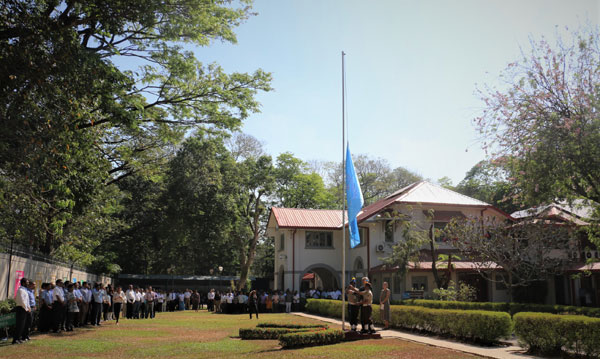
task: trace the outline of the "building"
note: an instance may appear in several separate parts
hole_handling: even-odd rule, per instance
[[[346,283],[353,277],[370,276],[376,297],[384,280],[390,284],[393,299],[401,299],[404,293],[413,291],[425,297],[432,297],[432,291],[435,287],[433,274],[424,249],[424,261],[411,268],[404,281],[394,269],[384,266],[383,259],[391,254],[392,246],[403,239],[403,232],[394,219],[398,216],[407,216],[412,224],[426,230],[432,227],[442,229],[453,217],[494,217],[504,219],[512,219],[509,215],[489,204],[422,180],[410,185],[375,203],[363,208],[357,218],[361,235],[361,244],[352,250],[347,244],[346,263]],[[342,262],[342,211],[287,208],[271,208],[266,234],[274,239],[275,249],[274,287],[279,290],[304,290],[310,287],[319,287],[324,290],[341,288]],[[489,285],[474,270],[472,262],[459,262],[452,267],[451,279],[465,281],[477,287],[479,300],[503,300],[502,290]],[[439,253],[451,253],[455,250],[441,238],[435,238]]]

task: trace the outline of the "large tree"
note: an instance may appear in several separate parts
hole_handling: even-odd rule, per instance
[[[236,73],[226,74],[217,64],[202,64],[185,45],[207,46],[214,40],[236,42],[234,28],[252,15],[249,1],[210,0],[122,1],[0,0],[0,168],[4,188],[17,186],[22,189],[21,196],[3,196],[1,205],[15,208],[13,222],[26,223],[18,219],[25,215],[36,228],[18,228],[17,238],[28,232],[27,242],[49,254],[65,243],[64,227],[77,222],[76,217],[85,213],[106,185],[115,183],[136,173],[149,179],[163,164],[163,147],[179,142],[191,129],[203,128],[211,131],[236,129],[249,114],[259,110],[255,95],[258,90],[269,90],[270,75],[260,70],[252,74]],[[128,70],[116,64],[136,64]],[[27,209],[25,203],[33,203],[32,208]]]
[[[500,88],[484,88],[481,93],[485,106],[483,114],[474,121],[482,135],[485,147],[494,161],[501,162],[508,171],[518,190],[514,194],[521,202],[534,205],[559,199],[584,198],[600,203],[600,118],[599,114],[600,98],[600,40],[598,31],[571,33],[572,39],[567,41],[559,40],[554,43],[543,40],[531,43],[531,52],[525,53],[522,59],[509,65],[502,77],[509,83]]]
[[[484,278],[493,283],[499,282],[507,288],[508,300],[512,302],[515,289],[529,286],[536,282],[546,280],[562,273],[571,260],[568,255],[569,250],[577,248],[575,230],[567,225],[539,220],[526,220],[515,224],[504,221],[487,218],[466,218],[464,219],[454,219],[446,226],[445,233],[453,245],[460,251],[461,255],[475,263],[476,269]]]

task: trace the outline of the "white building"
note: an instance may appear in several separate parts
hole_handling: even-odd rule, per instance
[[[415,289],[423,292],[425,297],[431,297],[435,286],[430,262],[422,261],[417,268],[411,268],[405,282],[393,269],[384,268],[382,259],[390,255],[392,246],[403,239],[402,229],[390,218],[390,214],[408,216],[412,224],[428,230],[432,225],[436,228],[442,228],[454,217],[494,217],[511,219],[509,215],[491,205],[425,181],[421,181],[410,185],[379,201],[364,208],[357,217],[361,235],[361,244],[352,250],[347,242],[346,265],[346,283],[353,277],[360,277],[368,275],[371,279],[377,297],[382,282],[387,281],[390,285],[394,299],[400,299],[403,293]],[[325,290],[341,288],[342,262],[342,210],[321,210],[286,208],[272,208],[268,222],[267,235],[275,239],[275,289],[303,290],[308,286],[320,287]],[[490,287],[474,270],[470,262],[460,262],[455,265],[451,278],[464,281],[479,288],[479,300],[503,300],[503,290]],[[455,250],[441,239],[436,239],[439,253],[448,253]]]

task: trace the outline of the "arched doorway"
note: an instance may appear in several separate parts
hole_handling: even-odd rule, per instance
[[[340,282],[339,273],[329,266],[325,264],[316,264],[308,267],[300,274],[300,290],[305,291],[311,289],[319,289],[328,291],[340,289]]]

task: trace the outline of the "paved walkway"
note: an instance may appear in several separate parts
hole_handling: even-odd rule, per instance
[[[524,349],[517,346],[489,347],[484,347],[431,337],[424,336],[393,330],[381,330],[381,328],[376,328],[383,338],[396,338],[433,346],[445,348],[489,358],[506,359],[539,358],[531,355],[524,354]],[[298,312],[292,314],[319,320],[340,325],[342,324],[341,320]]]

